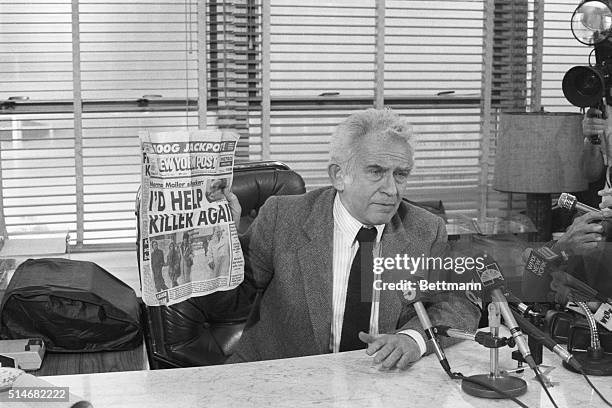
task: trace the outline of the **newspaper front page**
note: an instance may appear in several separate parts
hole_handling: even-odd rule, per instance
[[[143,300],[148,306],[168,305],[180,302],[186,299],[236,287],[244,280],[244,260],[237,232],[228,203],[223,193],[224,188],[232,186],[234,155],[239,136],[236,132],[214,130],[154,132],[140,132],[142,158],[141,197],[139,210],[141,283]]]

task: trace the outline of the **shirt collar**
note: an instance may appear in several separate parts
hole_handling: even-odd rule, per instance
[[[336,193],[333,206],[333,214],[334,220],[343,235],[350,237],[355,238],[359,230],[362,226],[369,227],[364,225],[352,216],[341,201],[338,193]],[[379,225],[373,225],[377,230],[376,242],[379,243],[386,224],[381,224]]]

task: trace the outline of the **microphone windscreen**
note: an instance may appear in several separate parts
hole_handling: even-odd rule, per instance
[[[523,253],[523,259],[525,263],[521,285],[522,298],[524,302],[539,302],[541,303],[550,301],[549,298],[549,294],[551,290],[550,285],[552,280],[550,276],[546,271],[546,263],[539,255],[537,251],[527,248]]]

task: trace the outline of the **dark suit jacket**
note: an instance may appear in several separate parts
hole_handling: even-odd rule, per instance
[[[259,214],[243,237],[243,248],[247,248],[245,255],[245,279],[252,279],[257,287],[263,291],[260,308],[260,320],[244,332],[235,352],[227,362],[251,361],[329,353],[332,314],[333,204],[336,192],[331,186],[297,196],[272,196],[261,208]],[[381,256],[394,258],[398,253],[412,256],[444,256],[447,248],[446,230],[442,219],[422,209],[403,203],[387,226],[381,238]],[[427,309],[433,323],[451,323],[452,327],[475,330],[479,319],[479,310],[459,293],[445,293]],[[398,330],[398,318],[403,309],[408,307],[401,291],[381,291],[379,315],[379,333],[392,333]],[[408,313],[410,319],[401,329],[412,328],[424,334],[416,315]],[[433,348],[428,344],[430,353]]]

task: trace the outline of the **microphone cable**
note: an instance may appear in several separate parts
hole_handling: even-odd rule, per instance
[[[591,381],[588,376],[584,373],[584,371],[579,372],[582,374],[587,382],[595,392],[608,406],[612,407],[612,403],[606,399],[603,395],[595,386]]]
[[[578,365],[570,364],[575,370],[582,374],[589,385],[595,392],[608,406],[612,407],[612,405],[595,386],[591,381],[582,368],[578,363]],[[557,353],[552,349],[550,344],[547,345],[545,338],[541,336],[534,334],[532,331],[528,330],[527,331],[531,339],[533,337],[536,341],[542,344],[547,348],[552,351],[560,357],[564,359],[562,356]],[[521,311],[516,308],[516,305],[511,305],[514,313],[520,317]],[[577,302],[585,311],[589,310],[587,305],[582,302]],[[525,322],[521,322],[520,325],[530,325],[528,320]],[[576,361],[575,360],[572,356],[572,360]],[[567,362],[568,360],[563,360]]]
[[[459,379],[463,381],[467,381],[480,386],[486,388],[499,394],[506,398],[511,400],[521,407],[524,408],[530,408],[517,398],[502,390],[497,387],[482,381],[469,377],[464,376],[461,372],[447,372],[451,379]]]
[[[456,380],[460,380],[470,382],[493,391],[502,396],[513,401],[518,405],[523,408],[530,408],[517,398],[511,395],[507,392],[495,386],[485,382],[469,377],[464,376],[461,372],[452,372],[450,365],[446,359],[443,362],[439,360],[441,366],[450,379]],[[438,344],[439,349],[443,349],[439,342],[436,336],[430,339],[435,343],[439,343]]]
[[[469,377],[465,377],[461,372],[452,372],[447,361],[445,359],[445,363],[439,362],[444,370],[451,379],[459,379],[470,382],[493,391],[511,400],[523,408],[528,408],[526,405],[515,397],[504,391],[492,385]],[[559,408],[554,399],[547,388],[543,379],[543,376],[537,365],[530,365],[536,375],[537,380],[544,389],[554,408]],[[438,343],[438,339],[433,337],[432,341]],[[441,348],[440,344],[438,348]]]
[[[526,341],[519,325],[515,318],[508,302],[505,296],[499,289],[495,289],[492,293],[492,300],[497,303],[498,303],[500,312],[504,319],[506,327],[508,327],[513,337],[516,341],[516,345],[524,360],[534,372],[538,381],[546,393],[554,408],[559,408],[549,391],[544,381],[543,376],[529,350]]]
[[[593,315],[585,302],[580,301],[576,301],[579,307],[584,311],[587,321],[589,325],[591,338],[591,347],[596,348],[602,347],[601,346],[598,333],[597,324],[595,320]],[[595,386],[584,372],[582,369],[580,372],[583,375],[587,382],[591,387],[597,394],[608,406],[612,407],[612,405]]]
[[[540,372],[539,368],[534,369],[536,377],[553,405],[555,408],[559,408],[558,407],[549,391],[544,382],[542,377],[542,373]],[[592,382],[588,376],[581,370],[580,372],[593,390],[608,406],[612,407],[612,403],[606,399],[603,395],[598,389]]]
[[[543,379],[543,375],[537,366],[532,370],[535,372],[538,381],[544,390],[548,397],[554,407],[554,408],[558,408],[558,406],[555,401],[547,387]]]
[[[517,320],[514,323],[516,327],[526,332],[530,337],[534,337],[533,331],[538,329],[534,326],[532,326],[528,319],[522,316],[522,314],[517,306],[509,303],[511,315]],[[554,408],[559,408],[549,391],[544,380],[544,376],[535,362],[531,355],[529,355],[529,360],[524,356],[525,361],[528,363],[529,367],[533,370],[538,381],[546,393]],[[542,344],[544,344],[542,337],[536,337],[536,340]]]

